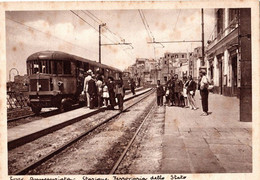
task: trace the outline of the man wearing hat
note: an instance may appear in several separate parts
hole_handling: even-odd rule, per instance
[[[87,76],[85,77],[84,82],[83,90],[86,94],[87,103],[87,107],[90,107],[90,97],[88,91],[88,83],[91,79],[92,74],[92,70],[88,70],[87,72]]]
[[[206,76],[206,71],[205,69],[201,69],[200,72],[201,77],[200,86],[200,91],[202,103],[203,114],[202,112],[201,116],[207,116],[208,114],[208,96],[209,92],[208,90],[209,82]]]

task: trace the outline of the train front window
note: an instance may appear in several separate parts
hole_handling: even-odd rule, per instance
[[[71,62],[69,61],[64,61],[63,66],[64,64],[64,74],[71,74]]]
[[[49,74],[72,74],[72,68],[71,63],[70,61],[52,60],[37,60],[33,61],[27,62],[28,74],[36,74],[40,73]]]

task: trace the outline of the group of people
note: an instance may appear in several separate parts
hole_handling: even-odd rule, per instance
[[[102,75],[97,75],[97,76],[91,71],[93,70],[87,70],[87,75],[84,80],[83,90],[81,94],[81,96],[85,97],[86,101],[86,105],[91,109],[95,108],[95,107],[99,108],[105,105],[105,106],[111,108],[109,109],[113,109],[116,105],[116,99],[121,112],[123,109],[123,100],[125,93],[125,91],[122,78],[120,77],[119,76],[119,80],[114,80],[114,78],[109,76],[107,80],[106,81]]]
[[[161,85],[160,80],[157,81],[157,105],[159,106],[163,106],[163,99],[164,95],[166,100],[164,105],[172,106],[176,106],[190,108],[193,110],[197,110],[196,102],[194,97],[196,92],[197,86],[196,82],[193,79],[191,75],[183,77],[183,80],[179,79],[177,74],[173,75],[171,79],[166,82],[165,85]],[[201,70],[200,72],[200,76],[198,84],[198,89],[199,87],[202,102],[202,106],[203,112],[202,116],[204,116],[208,115],[208,94],[209,94],[208,90],[209,82],[206,76],[206,72],[205,70]]]

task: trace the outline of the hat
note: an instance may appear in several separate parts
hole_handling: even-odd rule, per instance
[[[206,70],[205,69],[201,69],[200,72],[204,74],[206,74]]]
[[[92,70],[90,68],[87,72],[87,74],[92,74]]]

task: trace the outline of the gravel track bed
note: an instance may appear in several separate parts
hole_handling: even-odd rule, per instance
[[[59,130],[28,143],[12,150],[8,152],[8,168],[9,174],[11,174],[33,162],[57,148],[84,132],[102,121],[109,116],[117,113],[117,110],[113,111],[110,110],[106,110],[95,115],[82,120],[69,126],[63,128]],[[137,99],[135,98],[123,104],[126,106],[131,104]],[[141,96],[136,98],[141,98],[146,95]]]
[[[161,168],[162,152],[162,136],[164,132],[165,116],[165,107],[160,107],[156,106],[153,111],[149,116],[136,138],[126,155],[115,173],[116,174],[158,174]]]
[[[139,121],[140,117],[145,116],[155,99],[154,93],[140,103],[132,107],[126,112],[123,113],[118,117],[103,125],[67,149],[50,160],[46,162],[28,174],[103,174],[107,174],[110,169],[111,169],[123,150],[122,148],[116,149],[118,147],[125,147],[135,132],[141,122]]]

